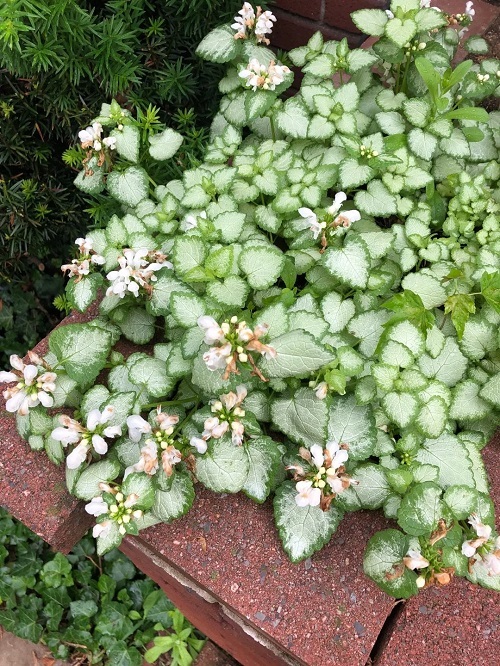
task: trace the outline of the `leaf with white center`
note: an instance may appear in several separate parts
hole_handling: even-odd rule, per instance
[[[369,310],[358,315],[352,318],[348,325],[348,332],[355,336],[360,340],[359,351],[367,357],[371,357],[374,353],[378,345],[379,340],[383,332],[383,325],[387,322],[391,315],[385,311],[379,310]]]
[[[376,509],[381,507],[391,493],[391,487],[388,481],[383,466],[374,464],[368,463],[357,466],[352,472],[353,479],[358,482],[350,487],[350,489],[357,499],[361,508],[372,509]]]
[[[148,176],[145,170],[139,167],[129,167],[122,172],[112,171],[107,178],[107,188],[112,197],[122,204],[133,207],[148,196]]]
[[[182,201],[183,205],[187,208],[191,208],[200,209],[205,208],[210,202],[210,197],[201,185],[197,184],[187,189]]]
[[[180,472],[176,470],[169,480],[166,490],[156,490],[155,495],[154,502],[151,508],[152,514],[162,522],[169,523],[187,513],[191,507],[195,497],[195,491],[190,476],[184,472]]]
[[[387,88],[383,88],[376,96],[376,101],[379,107],[385,111],[396,111],[401,109],[402,105],[406,98],[406,94],[405,96],[404,93],[399,93],[395,95],[393,91]]]
[[[362,190],[356,193],[354,199],[355,207],[367,215],[377,217],[387,217],[396,213],[396,200],[386,187],[381,180],[376,179],[369,182],[367,186],[367,190]]]
[[[373,36],[381,36],[384,34],[385,28],[388,22],[388,18],[384,11],[377,9],[361,9],[352,13],[351,18],[358,29],[365,34]]]
[[[198,353],[204,338],[204,330],[197,326],[186,331],[181,341],[181,352],[184,359],[190,359],[195,357]]]
[[[389,112],[383,112],[376,114],[375,118],[377,123],[383,132],[388,135],[401,134],[405,132],[406,122],[402,115],[394,110]]]
[[[173,292],[170,299],[171,314],[179,325],[186,328],[196,327],[198,318],[205,314],[206,308],[201,298],[195,294],[189,293]]]
[[[309,115],[305,105],[299,98],[293,97],[288,99],[276,115],[276,124],[278,128],[287,135],[296,138],[306,138],[309,124]]]
[[[401,284],[402,288],[413,292],[418,295],[421,299],[425,308],[428,310],[441,305],[446,301],[446,291],[440,283],[438,279],[433,276],[422,273],[410,273],[404,277]]]
[[[409,167],[405,173],[405,177],[404,180],[406,188],[414,190],[423,188],[424,187],[433,180],[431,174],[417,167]]]
[[[222,380],[222,371],[210,371],[203,360],[201,355],[207,351],[206,345],[200,350],[200,354],[196,357],[192,363],[192,381],[194,385],[200,388],[202,392],[212,397],[232,390],[238,384],[243,383],[241,376],[236,383],[236,378],[239,376],[232,375],[231,380]],[[167,369],[171,374],[170,364],[167,364]],[[182,373],[185,374],[185,367]]]
[[[111,347],[112,340],[111,334],[101,329],[82,324],[69,324],[53,331],[49,338],[49,348],[55,355],[60,363],[64,368],[69,377],[82,385],[90,383],[95,379],[104,366]]]
[[[274,441],[269,437],[262,436],[260,437],[252,438],[242,446],[243,447],[248,459],[249,470],[247,478],[243,487],[243,492],[250,498],[259,503],[263,503],[267,498],[271,490],[274,479],[281,464],[282,455],[278,443]]]
[[[140,132],[137,127],[130,125],[124,125],[121,130],[115,129],[110,133],[110,137],[114,137],[116,140],[116,153],[128,161],[136,163],[139,157],[140,137]]]
[[[149,153],[154,159],[160,161],[170,159],[179,149],[183,141],[182,135],[170,128],[167,128],[159,133],[149,137]]]
[[[491,406],[478,395],[481,389],[481,385],[471,379],[467,379],[457,384],[452,391],[452,402],[450,408],[450,417],[460,421],[475,420],[479,420],[486,417],[491,412]]]
[[[355,83],[351,81],[335,89],[334,96],[334,100],[335,104],[340,103],[345,113],[350,113],[357,110],[359,103],[360,97],[358,89]]]
[[[439,486],[431,482],[426,482],[414,487],[402,498],[401,506],[398,511],[398,523],[405,532],[413,536],[419,536],[431,533],[436,529],[438,521],[443,518],[444,512],[444,508],[441,498],[442,491]]]
[[[271,422],[270,403],[269,397],[262,391],[251,391],[245,399],[244,406],[245,410],[252,413],[256,417],[259,422]]]
[[[119,532],[119,528],[117,523],[113,521],[111,524],[109,531],[106,532],[104,536],[99,536],[96,541],[96,545],[97,555],[100,557],[114,549],[118,547],[121,542],[123,537]]]
[[[222,282],[212,282],[207,285],[207,294],[219,304],[229,308],[244,308],[249,291],[249,287],[245,280],[238,276],[230,275]]]
[[[272,209],[266,206],[257,206],[255,210],[255,220],[256,224],[266,231],[269,231],[275,234],[279,229],[281,225],[281,220]]]
[[[387,331],[388,338],[403,344],[416,356],[420,356],[424,352],[425,339],[420,329],[408,321],[403,321],[393,324]]]
[[[324,319],[318,315],[305,311],[295,311],[290,313],[289,317],[290,327],[291,331],[299,328],[309,332],[316,338],[320,340],[326,332],[328,328],[328,326]]]
[[[443,431],[447,423],[448,417],[448,408],[445,402],[442,398],[435,396],[422,406],[415,419],[415,425],[420,432],[425,436],[429,438],[437,438]]]
[[[365,288],[368,281],[370,266],[370,257],[365,242],[358,237],[354,237],[352,242],[346,243],[343,248],[328,247],[323,257],[323,262],[325,266],[332,275],[343,283],[354,288]]]
[[[101,275],[96,273],[84,277],[78,281],[74,278],[70,279],[66,288],[66,292],[68,299],[72,306],[80,312],[84,312],[96,298],[99,287],[103,284],[103,279]]]
[[[331,78],[335,70],[335,60],[329,53],[321,53],[308,62],[303,69],[304,73],[321,78]]]
[[[407,554],[409,547],[409,540],[406,535],[395,529],[388,529],[376,533],[369,541],[364,554],[363,565],[364,573],[372,579],[386,593],[398,599],[406,599],[418,593],[418,588],[416,584],[417,574],[404,566],[403,559]]]
[[[213,273],[216,277],[223,278],[227,277],[231,273],[234,263],[234,248],[231,244],[230,246],[223,246],[216,249],[212,248],[210,253],[205,262],[205,268],[209,271]]]
[[[500,374],[496,374],[489,379],[485,384],[478,395],[482,398],[495,407],[500,409]]]
[[[466,520],[474,511],[478,501],[478,494],[475,489],[465,486],[450,486],[445,492],[443,496],[443,500],[450,509],[454,516],[458,520]]]
[[[385,27],[385,35],[388,39],[401,48],[411,41],[417,32],[417,24],[411,19],[402,20],[396,17],[388,21]]]
[[[463,48],[470,53],[475,54],[484,55],[489,52],[489,46],[487,41],[481,37],[477,35],[472,35],[463,43]]]
[[[408,426],[413,420],[419,408],[419,401],[410,393],[392,391],[384,396],[382,403],[383,408],[389,419],[399,427],[404,428]]]
[[[265,114],[265,113],[273,104],[275,100],[275,96],[271,91],[261,90],[250,90],[246,92],[244,104],[247,117],[247,123]]]
[[[490,352],[494,352],[497,348],[497,343],[495,337],[496,330],[493,325],[482,319],[469,319],[465,325],[463,335],[459,345],[462,352],[466,357],[473,361],[479,361]]]
[[[313,390],[302,386],[294,395],[285,395],[274,400],[271,406],[271,417],[274,424],[293,441],[304,445],[309,448],[314,444],[325,444],[328,413],[326,402],[317,398]]]
[[[245,214],[234,211],[229,211],[227,212],[223,212],[216,216],[213,221],[214,227],[219,230],[223,241],[227,243],[233,243],[239,240],[245,220]]]
[[[235,493],[243,489],[249,473],[249,460],[243,446],[235,446],[231,440],[231,436],[225,434],[221,439],[210,439],[208,451],[204,455],[197,458],[196,473],[199,482],[215,492]]]
[[[450,137],[441,139],[440,144],[441,150],[448,155],[458,158],[468,158],[470,155],[469,143],[461,130],[455,127]]]
[[[307,135],[309,139],[320,140],[318,141],[329,139],[335,132],[335,125],[326,118],[320,115],[314,115],[309,123]]]
[[[157,316],[170,314],[170,299],[173,292],[192,293],[189,287],[175,278],[171,273],[160,271],[157,282],[153,283],[153,288],[150,300],[148,302],[148,311]]]
[[[83,471],[76,482],[73,491],[74,495],[80,499],[90,501],[93,497],[100,496],[102,491],[99,486],[100,483],[113,481],[119,474],[121,470],[119,461],[108,458],[92,464],[85,469]]]
[[[393,389],[395,381],[399,378],[399,368],[396,366],[390,365],[383,363],[378,363],[373,366],[371,371],[374,379],[378,387],[383,391],[390,391]]]
[[[348,62],[347,70],[351,75],[365,68],[369,68],[377,62],[377,58],[375,55],[364,49],[352,49],[347,55],[347,64]]]
[[[263,246],[247,247],[241,252],[238,262],[240,268],[245,275],[250,286],[254,289],[259,290],[266,289],[274,284],[280,275],[284,264],[284,255],[276,246]]]
[[[474,486],[478,492],[489,494],[490,486],[489,479],[481,452],[474,442],[468,441],[460,433],[459,438],[466,450],[470,461],[471,461],[472,473],[474,481]],[[494,523],[494,519],[490,522]],[[475,511],[479,514],[481,512]]]
[[[128,310],[122,320],[118,324],[123,335],[129,340],[140,345],[145,344],[151,340],[155,333],[155,317],[149,314],[141,307],[133,307]],[[95,353],[95,347],[91,350]]]
[[[418,361],[419,368],[424,375],[429,378],[434,378],[442,382],[447,386],[452,387],[462,378],[465,373],[468,364],[467,360],[461,352],[454,338],[448,336],[440,354],[434,359],[426,354],[422,355]]]
[[[307,558],[320,549],[328,542],[338,526],[343,515],[333,503],[325,513],[317,506],[298,507],[295,500],[297,493],[295,486],[292,482],[286,481],[277,489],[273,503],[275,520],[284,549],[292,562],[298,562]]]
[[[431,160],[437,148],[438,142],[435,136],[419,128],[413,128],[408,135],[408,144],[412,152],[417,156],[427,161]]]
[[[287,310],[284,304],[280,302],[271,305],[256,314],[254,318],[255,324],[265,324],[269,326],[268,339],[271,340],[285,333],[289,330],[289,320]]]
[[[375,423],[371,408],[365,405],[361,406],[357,404],[355,398],[351,395],[334,398],[329,410],[327,440],[348,444],[349,460],[364,460],[372,454],[376,441],[376,432]]]
[[[365,363],[365,359],[353,349],[349,346],[345,346],[337,348],[337,353],[341,370],[348,376],[353,376],[358,375],[363,371]]]
[[[500,593],[500,574],[492,575],[490,568],[481,559],[473,562],[471,569],[466,576],[469,580],[476,584],[478,584],[485,588],[494,590]]]
[[[418,32],[422,32],[432,30],[439,28],[447,24],[446,18],[442,12],[438,11],[433,7],[424,7],[418,11],[414,18],[418,28]]]
[[[155,491],[152,478],[148,474],[140,472],[142,473],[132,473],[127,476],[121,487],[121,491],[126,498],[131,494],[137,495],[138,499],[136,503],[137,508],[144,510],[151,508],[155,497]]]
[[[384,363],[401,368],[406,368],[411,366],[414,361],[414,357],[410,349],[403,344],[392,340],[384,341],[380,354],[380,360]]]
[[[339,176],[340,186],[345,189],[355,188],[369,182],[374,175],[374,171],[370,166],[361,164],[354,158],[346,158],[341,163],[339,169]]]
[[[209,61],[219,63],[229,62],[235,58],[241,50],[241,40],[236,40],[234,31],[228,26],[221,26],[216,28],[206,35],[196,49],[196,54],[202,58]]]
[[[96,409],[100,410],[103,404],[109,400],[110,392],[105,386],[97,384],[87,391],[81,400],[80,411],[83,417],[86,418],[91,411]]]
[[[355,307],[352,299],[343,299],[341,295],[335,292],[329,292],[323,299],[321,303],[321,307],[324,319],[329,325],[329,332],[335,333],[343,331],[355,313]]]
[[[137,360],[131,367],[129,372],[130,380],[139,386],[144,387],[151,396],[156,397],[163,397],[172,387],[172,380],[167,376],[165,363],[157,358],[150,357]]]
[[[272,346],[276,352],[276,358],[263,358],[259,364],[264,376],[271,378],[305,377],[332,361],[333,357],[332,353],[326,350],[324,346],[315,340],[312,335],[300,329],[283,334],[272,340]]]
[[[445,488],[451,485],[465,485],[471,487],[475,487],[474,477],[471,462],[464,444],[454,435],[447,433],[443,433],[439,438],[426,440],[415,456],[416,461],[425,464],[430,464],[439,468],[439,477],[438,482],[441,487]]]
[[[178,236],[175,241],[172,256],[172,260],[176,273],[180,275],[185,275],[190,271],[202,265],[205,259],[207,252],[206,247],[202,239],[194,236]]]
[[[428,125],[431,113],[431,108],[429,103],[424,99],[412,98],[404,101],[402,105],[404,114],[409,122],[415,127],[424,128]]]
[[[79,407],[81,396],[78,390],[78,383],[62,372],[58,372],[54,390],[52,394],[54,401],[53,407],[60,407],[64,405],[74,407]]]

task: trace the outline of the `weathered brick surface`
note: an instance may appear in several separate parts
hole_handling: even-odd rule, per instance
[[[389,7],[389,0],[325,0],[325,7],[323,19],[324,23],[349,32],[359,33],[358,29],[352,21],[350,15],[353,11],[366,8],[371,9],[385,9]]]
[[[324,0],[274,0],[272,9],[277,7],[289,12],[308,18],[316,20],[321,20],[324,9]]]

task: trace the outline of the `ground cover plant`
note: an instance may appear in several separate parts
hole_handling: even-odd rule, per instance
[[[153,642],[161,644],[170,640],[171,664],[189,666],[204,641],[193,635],[193,628],[165,596],[155,583],[138,571],[129,559],[116,550],[101,557],[97,555],[94,541],[89,534],[81,540],[68,556],[53,552],[48,545],[0,508],[0,625],[22,638],[47,645],[56,658],[69,660],[76,665],[141,666],[144,655],[152,664],[161,652],[147,646]]]
[[[52,461],[65,464],[68,488],[97,520],[93,530],[99,554],[118,546],[122,538],[159,521],[169,522],[189,512],[198,483],[218,493],[242,492],[259,503],[273,496],[276,523],[284,548],[293,562],[306,558],[329,542],[345,512],[379,508],[399,526],[376,534],[366,546],[364,570],[387,594],[406,599],[424,586],[448,584],[454,575],[500,590],[500,548],[481,450],[493,433],[500,408],[499,138],[500,114],[483,110],[480,100],[499,92],[499,62],[493,59],[450,65],[460,39],[473,54],[486,50],[484,39],[465,36],[474,11],[469,2],[463,14],[451,16],[416,0],[393,0],[390,10],[359,10],[352,17],[360,29],[379,38],[370,50],[350,49],[345,40],[325,42],[319,32],[289,56],[304,75],[298,94],[283,100],[294,74],[267,47],[276,17],[245,2],[233,23],[215,29],[198,45],[199,56],[228,66],[219,88],[223,95],[203,163],[170,182],[156,181],[154,163],[172,159],[184,138],[170,127],[141,128],[140,120],[113,100],[79,136],[86,164],[74,182],[85,192],[113,198],[123,208],[105,227],[76,240],[76,257],[62,267],[70,276],[66,298],[83,313],[100,294],[99,315],[88,323],[66,325],[51,333],[45,358],[31,353],[27,363],[13,356],[12,371],[2,373],[8,410],[16,413],[18,430],[34,449],[44,449]],[[120,352],[120,337],[137,345],[131,355]],[[57,412],[63,405],[76,408],[72,417]]]

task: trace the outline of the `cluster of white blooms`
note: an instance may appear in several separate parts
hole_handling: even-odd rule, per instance
[[[90,273],[91,265],[103,265],[105,262],[105,258],[97,253],[93,250],[93,241],[89,238],[77,238],[75,242],[79,249],[80,257],[73,259],[71,263],[61,266],[61,270],[64,272],[68,272],[70,277],[77,277],[77,281],[78,281]]]
[[[246,86],[251,87],[255,92],[257,88],[265,90],[273,90],[284,81],[286,74],[290,74],[290,69],[286,66],[277,64],[272,60],[268,66],[261,64],[256,58],[252,58],[249,62],[246,68],[239,72],[239,77],[245,79]]]
[[[93,124],[85,129],[80,131],[78,135],[83,149],[92,148],[96,151],[101,151],[103,146],[105,146],[110,150],[116,149],[116,137],[107,137],[103,138],[101,137],[103,129],[101,124],[95,121]]]
[[[234,18],[234,22],[231,26],[232,29],[236,30],[235,39],[247,39],[253,33],[255,36],[257,43],[263,43],[268,44],[270,43],[266,36],[272,33],[273,25],[277,19],[270,10],[262,11],[261,7],[257,5],[257,12],[250,3],[245,2],[242,8]]]
[[[225,369],[224,378],[228,378],[231,373],[238,374],[237,367],[237,361],[244,363],[249,362],[255,374],[265,381],[265,379],[256,366],[252,356],[249,352],[258,352],[266,358],[271,359],[276,357],[276,352],[274,348],[260,342],[260,338],[267,334],[269,326],[265,324],[258,324],[253,330],[247,326],[245,321],[239,322],[237,317],[233,316],[229,322],[225,322],[220,325],[210,316],[200,316],[197,321],[199,327],[205,331],[204,342],[208,345],[217,345],[212,347],[202,356],[209,370],[213,371]]]
[[[88,452],[91,448],[97,453],[103,455],[108,451],[108,445],[104,438],[116,438],[122,434],[121,426],[106,426],[115,413],[115,408],[110,404],[101,411],[94,409],[89,412],[85,426],[66,415],[59,415],[61,426],[54,429],[51,434],[52,438],[62,443],[65,447],[69,444],[77,444],[65,461],[69,469],[76,469],[86,460]]]
[[[138,495],[134,493],[125,497],[119,489],[110,487],[107,483],[99,483],[100,489],[110,494],[114,495],[114,503],[110,505],[100,496],[92,498],[91,502],[85,506],[86,512],[96,517],[103,515],[108,514],[109,519],[96,524],[93,529],[93,534],[94,538],[105,538],[109,533],[112,527],[114,521],[117,523],[120,534],[124,535],[126,532],[126,525],[135,519],[141,518],[144,512],[140,509],[134,510],[133,508],[137,503],[139,499]]]
[[[358,210],[351,210],[339,212],[343,204],[346,200],[347,196],[344,192],[340,192],[335,195],[334,200],[331,206],[326,209],[325,214],[320,220],[314,211],[305,207],[299,208],[298,212],[301,217],[305,218],[313,235],[316,240],[320,234],[324,235],[327,228],[335,229],[341,226],[347,228],[353,223],[360,220],[361,216]]]
[[[311,506],[321,506],[326,509],[329,505],[333,496],[341,493],[353,483],[352,479],[345,474],[344,464],[348,458],[348,451],[335,441],[327,442],[324,450],[319,444],[312,445],[309,451],[301,448],[301,456],[316,467],[317,472],[311,474],[311,478],[300,479],[296,484],[297,495],[294,499],[299,507]],[[292,466],[288,468],[297,471],[296,477],[306,476],[302,467]]]
[[[106,291],[106,295],[116,295],[123,299],[128,292],[138,297],[141,286],[148,294],[152,291],[151,282],[155,282],[158,279],[154,273],[164,268],[173,268],[172,263],[166,260],[166,256],[158,252],[152,252],[147,249],[143,248],[138,250],[126,249],[123,251],[123,255],[118,258],[120,268],[107,274],[107,278],[112,283]]]
[[[476,514],[472,514],[468,519],[469,523],[474,530],[477,536],[473,539],[465,541],[462,545],[462,554],[477,561],[481,560],[488,570],[489,575],[500,575],[500,535],[493,539],[491,538],[492,530],[491,526],[482,523]],[[478,549],[482,549],[482,553],[477,553]]]
[[[205,420],[204,425],[204,429],[201,438],[192,436],[190,444],[198,449],[205,447],[206,451],[206,443],[210,438],[219,439],[230,430],[233,444],[237,446],[241,445],[243,441],[244,431],[244,424],[239,420],[245,416],[245,411],[241,406],[247,395],[247,390],[245,386],[241,385],[236,387],[236,392],[231,392],[221,395],[219,399],[211,401],[211,410],[214,415]]]
[[[3,393],[6,403],[6,410],[10,412],[16,412],[20,415],[27,415],[30,408],[35,407],[40,404],[48,408],[53,406],[54,400],[51,394],[55,391],[56,373],[52,372],[40,357],[35,353],[31,351],[27,353],[32,364],[25,364],[18,355],[10,355],[10,361],[13,371],[0,371],[0,383],[16,383],[15,387],[7,388]]]

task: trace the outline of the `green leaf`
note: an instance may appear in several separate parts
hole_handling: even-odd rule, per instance
[[[167,128],[159,133],[149,137],[149,154],[155,159],[159,161],[170,159],[178,150],[183,142],[183,138],[181,135],[170,128]]]
[[[417,32],[417,24],[411,19],[402,20],[396,17],[387,22],[385,26],[385,36],[401,48],[411,41]]]
[[[408,320],[413,324],[424,334],[433,326],[434,318],[433,314],[426,309],[420,296],[412,291],[406,289],[401,293],[396,294],[382,304],[382,307],[390,310],[394,313],[385,326],[388,326],[398,321]]]
[[[465,447],[455,435],[444,433],[439,438],[426,440],[415,456],[416,461],[425,464],[429,464],[438,467],[439,471],[439,478],[438,483],[443,488],[453,485],[465,485],[471,487],[475,487],[474,477],[470,460]]]
[[[116,200],[125,205],[133,207],[148,196],[148,176],[146,172],[143,168],[135,167],[129,167],[121,172],[113,171],[108,175],[106,184],[109,192]]]
[[[377,61],[377,57],[373,54],[364,49],[352,49],[347,55],[347,64],[348,62],[347,70],[351,75],[363,69],[372,67]]]
[[[467,52],[474,54],[484,55],[489,52],[489,46],[487,41],[481,37],[477,35],[473,35],[464,42],[463,46]]]
[[[484,297],[488,304],[494,308],[496,312],[500,312],[500,271],[493,273],[489,273],[485,272],[481,277],[480,283],[482,296]]]
[[[202,239],[194,236],[178,236],[175,241],[172,256],[172,260],[176,273],[181,276],[184,276],[194,269],[203,265],[207,252],[205,245]]]
[[[479,420],[487,416],[491,410],[491,406],[483,399],[478,395],[481,389],[481,385],[470,379],[457,384],[452,391],[453,398],[450,407],[450,418],[461,421],[472,420]]]
[[[468,364],[467,360],[461,352],[455,340],[451,337],[447,337],[444,344],[442,351],[434,358],[426,354],[422,355],[418,361],[419,368],[426,377],[436,379],[451,387],[455,385],[463,376]]]
[[[386,476],[384,468],[380,465],[369,463],[358,465],[353,471],[352,476],[357,483],[349,487],[340,497],[339,501],[342,502],[344,498],[351,494],[356,496],[358,504],[361,508],[374,509],[380,508],[386,500],[391,495],[391,488]]]
[[[92,464],[83,471],[76,482],[73,491],[74,495],[80,499],[89,501],[94,497],[100,496],[102,492],[99,487],[100,482],[111,482],[117,477],[121,470],[119,461],[108,458]]]
[[[369,166],[360,164],[355,158],[347,158],[342,161],[339,168],[339,179],[341,187],[345,189],[355,188],[369,182],[376,172]]]
[[[403,111],[408,121],[415,127],[423,128],[427,127],[431,113],[431,108],[429,103],[424,99],[412,98],[404,101],[402,105]]]
[[[131,307],[126,313],[124,317],[118,324],[124,336],[129,340],[136,344],[141,345],[145,344],[151,340],[155,333],[155,317],[149,314],[142,307]]]
[[[241,253],[238,260],[239,267],[245,275],[249,284],[253,289],[262,290],[272,286],[277,280],[283,269],[285,258],[282,252],[276,247],[270,245],[266,246],[256,246],[246,247]]]
[[[384,11],[377,9],[362,9],[351,13],[351,18],[358,29],[365,34],[375,36],[383,36],[388,19],[388,18]]]
[[[306,138],[309,124],[309,116],[304,103],[299,98],[293,97],[286,101],[276,115],[276,124],[279,129],[287,135],[296,138]]]
[[[376,441],[376,434],[375,421],[370,407],[366,405],[361,406],[357,404],[353,395],[341,396],[333,398],[329,413],[327,440],[348,444],[349,460],[365,460],[372,454]]]
[[[190,477],[187,473],[175,471],[169,480],[168,486],[168,490],[156,490],[154,501],[151,511],[157,518],[163,522],[168,523],[186,514],[191,507],[195,497],[194,487]]]
[[[162,397],[166,395],[172,387],[172,383],[170,379],[167,375],[165,363],[159,359],[151,357],[141,358],[134,362],[129,371],[130,381],[140,387],[144,387],[148,394],[154,397]]]
[[[333,504],[328,511],[324,512],[318,507],[298,507],[295,500],[297,493],[295,486],[292,482],[285,482],[277,489],[273,503],[275,520],[285,551],[293,563],[304,560],[320,549],[328,542],[338,526],[342,517],[341,513]]]
[[[209,448],[206,454],[197,458],[196,475],[199,481],[208,488],[216,492],[235,493],[243,489],[249,474],[249,460],[243,446],[235,446],[232,442],[230,436],[226,435],[219,439],[210,440]]]
[[[325,266],[332,275],[345,284],[355,288],[365,288],[368,281],[370,266],[371,266],[369,253],[365,243],[359,237],[355,237],[353,241],[346,243],[343,248],[328,247],[324,255],[323,262]]]
[[[251,438],[243,447],[248,458],[248,464],[249,470],[247,478],[243,487],[243,492],[250,498],[259,503],[265,502],[270,492],[277,472],[281,464],[281,459],[282,455],[277,443],[270,438],[271,437],[261,437]]]
[[[221,305],[230,308],[244,308],[249,290],[248,284],[239,276],[230,275],[222,282],[212,282],[207,285],[207,294]]]
[[[328,413],[327,405],[325,400],[319,400],[312,389],[303,387],[293,394],[276,398],[271,405],[271,419],[281,432],[288,436],[291,440],[309,447],[314,444],[323,444],[326,436]]]
[[[214,227],[220,231],[222,240],[227,243],[232,243],[237,242],[241,234],[245,220],[245,214],[234,211],[226,211],[228,212],[223,212],[216,216],[213,221]]]
[[[123,125],[122,130],[116,129],[111,131],[110,136],[116,138],[116,153],[128,161],[136,163],[139,159],[140,137],[140,132],[138,128],[132,125]]]
[[[446,118],[450,120],[456,119],[465,120],[469,120],[478,122],[483,123],[487,123],[489,119],[489,115],[487,111],[480,107],[461,107],[463,108],[456,109],[443,114],[442,118]]]
[[[451,318],[457,332],[458,339],[461,340],[464,332],[465,326],[469,318],[470,314],[475,312],[475,302],[473,297],[468,294],[462,293],[448,296],[444,304],[445,314],[451,314]]]
[[[261,370],[266,377],[271,378],[300,377],[306,376],[330,362],[333,357],[331,353],[325,349],[323,345],[316,341],[312,335],[299,329],[282,335],[272,340],[272,346],[276,352],[276,357],[271,359],[263,359],[260,363]]]
[[[76,187],[87,194],[95,195],[101,193],[105,186],[104,173],[103,168],[98,166],[96,158],[92,158],[87,165],[85,170],[80,171],[73,182]]]
[[[398,511],[398,523],[406,533],[414,536],[418,536],[428,534],[435,530],[438,522],[444,516],[444,508],[441,499],[442,490],[439,486],[431,482],[426,482],[414,487],[402,498],[400,507]]]
[[[170,302],[171,308],[171,313],[179,325],[186,328],[196,327],[198,318],[205,314],[206,308],[201,298],[195,294],[174,292],[171,296]]]
[[[403,558],[408,554],[409,544],[409,538],[397,530],[389,529],[376,533],[369,541],[364,555],[363,566],[364,573],[375,581],[382,590],[393,597],[406,599],[417,594],[418,590],[416,583],[417,574],[403,565]]]
[[[343,299],[341,295],[335,292],[330,292],[322,299],[321,306],[323,317],[329,325],[329,329],[331,333],[338,333],[345,329],[347,325],[355,313],[355,307],[352,299]]]
[[[49,348],[55,355],[60,363],[64,368],[69,377],[80,384],[87,384],[92,382],[103,368],[111,348],[111,334],[101,329],[82,324],[68,324],[53,331],[49,338]]]
[[[241,45],[240,40],[236,40],[234,31],[228,26],[221,26],[216,28],[206,35],[199,45],[196,50],[196,54],[200,57],[211,62],[222,63],[228,62],[234,59],[238,54],[241,49]]]
[[[419,296],[426,310],[430,310],[443,304],[446,299],[446,292],[438,279],[430,275],[422,273],[410,273],[403,278],[401,285],[404,290],[410,291]],[[412,298],[412,303],[415,302],[414,309],[418,309],[414,298]],[[408,307],[410,308],[409,298],[407,298],[408,302]]]
[[[415,20],[419,32],[429,31],[443,26],[447,24],[446,19],[443,15],[443,13],[429,7],[420,9],[415,16]]]
[[[84,312],[96,298],[99,287],[103,284],[103,279],[101,275],[97,273],[94,273],[82,278],[78,282],[74,277],[69,281],[66,288],[66,294],[72,306],[80,312]]]
[[[355,207],[369,216],[380,217],[387,217],[396,214],[397,210],[395,197],[391,194],[381,180],[376,179],[369,182],[366,191],[361,191],[357,192],[354,198]]]

